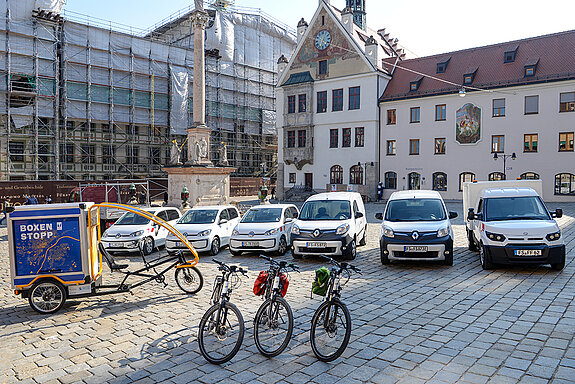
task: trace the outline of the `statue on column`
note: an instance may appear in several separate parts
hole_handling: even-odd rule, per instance
[[[218,147],[219,157],[219,165],[222,166],[227,166],[229,165],[227,157],[227,149],[226,144],[225,142],[221,142],[219,148]]]
[[[181,153],[181,149],[178,145],[177,140],[173,139],[172,144],[170,151],[170,165],[180,165],[182,164],[180,160]]]
[[[203,0],[194,0],[195,8],[195,10],[200,11],[204,11],[203,4]]]

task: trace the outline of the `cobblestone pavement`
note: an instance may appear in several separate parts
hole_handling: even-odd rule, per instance
[[[26,301],[12,294],[9,283],[6,228],[0,228],[0,367],[2,383],[103,383],[145,382],[258,383],[288,382],[343,383],[369,382],[384,383],[571,383],[575,382],[575,260],[575,203],[548,206],[553,210],[558,206],[564,208],[565,216],[559,220],[568,248],[567,265],[562,272],[551,271],[549,266],[500,268],[493,271],[482,271],[476,254],[467,250],[460,203],[449,203],[450,208],[458,210],[461,216],[454,223],[457,247],[453,267],[424,263],[405,263],[382,266],[379,260],[378,237],[379,227],[372,215],[384,205],[368,204],[368,215],[370,219],[368,244],[360,249],[356,263],[364,271],[362,276],[356,275],[343,289],[343,300],[352,312],[353,328],[351,341],[343,356],[331,364],[319,362],[312,353],[309,341],[309,326],[312,314],[321,301],[316,297],[310,300],[310,288],[315,269],[323,264],[318,258],[299,261],[303,273],[292,273],[287,299],[293,309],[295,320],[294,336],[287,350],[278,357],[269,359],[260,355],[254,345],[252,320],[261,301],[250,292],[257,272],[266,267],[264,261],[254,256],[232,257],[226,249],[217,259],[249,267],[251,273],[232,297],[246,319],[246,334],[242,348],[232,361],[219,367],[207,363],[200,354],[196,337],[199,320],[207,308],[216,268],[208,256],[202,256],[199,266],[206,279],[203,291],[193,297],[182,294],[170,275],[167,288],[153,282],[128,294],[68,301],[62,311],[52,316],[35,314]],[[106,271],[105,282],[115,281],[118,277]],[[133,257],[127,262],[138,263]]]

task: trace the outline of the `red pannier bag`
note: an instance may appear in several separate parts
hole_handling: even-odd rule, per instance
[[[253,289],[253,293],[257,296],[263,295],[265,293],[265,289],[267,277],[268,276],[267,271],[261,271],[255,281]]]
[[[285,273],[280,273],[280,278],[281,296],[284,298],[288,290],[289,282]]]

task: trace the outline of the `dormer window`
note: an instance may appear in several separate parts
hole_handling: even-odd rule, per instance
[[[410,92],[413,92],[418,90],[420,85],[423,78],[421,75],[420,77],[410,82]]]
[[[518,46],[511,46],[513,47],[508,47],[504,54],[504,63],[511,63],[515,61]]]
[[[473,83],[477,70],[477,68],[471,68],[473,69],[469,69],[464,73],[463,80],[463,84],[465,85],[469,85]]]
[[[447,67],[450,60],[450,58],[447,58],[447,59],[441,62],[437,63],[436,73],[445,73]]]
[[[534,59],[532,58],[527,61],[524,67],[524,77],[534,77],[535,75],[537,65],[539,60],[538,58]]]

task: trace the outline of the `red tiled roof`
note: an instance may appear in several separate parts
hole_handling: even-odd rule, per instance
[[[431,56],[400,61],[397,65],[392,78],[380,100],[385,101],[404,99],[451,93],[457,93],[463,85],[463,77],[471,69],[477,68],[474,80],[470,87],[465,87],[469,91],[473,91],[473,87],[483,89],[490,89],[532,83],[555,81],[570,79],[575,79],[575,30],[487,46],[474,48]],[[411,81],[422,74],[427,75],[454,83],[455,85],[436,80],[425,75],[417,91],[409,92]],[[534,77],[524,77],[524,67],[537,61],[537,68]],[[517,51],[515,61],[511,63],[504,63],[504,53],[516,47]],[[444,62],[446,57],[451,57],[445,73],[436,73],[437,63]],[[395,59],[384,59],[384,65],[391,73],[395,63]]]

